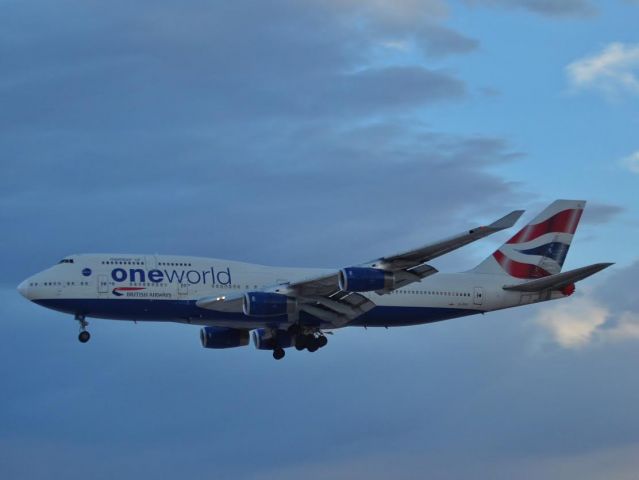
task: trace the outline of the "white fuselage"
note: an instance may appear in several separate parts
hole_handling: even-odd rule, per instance
[[[332,272],[324,269],[282,268],[209,258],[160,255],[96,254],[71,255],[54,266],[27,279],[19,287],[20,292],[29,299],[46,307],[76,315],[91,317],[141,321],[173,321],[206,325],[245,328],[256,328],[273,324],[273,318],[248,317],[242,314],[218,312],[198,307],[194,303],[202,297],[235,295],[267,287],[305,279]],[[408,286],[383,295],[372,292],[362,293],[377,306],[348,325],[350,326],[395,326],[425,323],[563,297],[562,293],[532,294],[504,290],[503,285],[517,281],[508,276],[468,272],[450,274],[438,273]],[[322,328],[332,328],[330,324],[307,316],[300,319]]]

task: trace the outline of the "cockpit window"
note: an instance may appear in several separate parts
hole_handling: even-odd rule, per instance
[[[72,259],[64,259],[59,262],[60,264],[63,263],[74,263],[74,260]]]

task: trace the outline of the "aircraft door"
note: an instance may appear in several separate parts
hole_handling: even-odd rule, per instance
[[[108,293],[108,280],[106,275],[99,275],[98,278],[97,286],[98,290],[98,293],[102,294],[103,293]]]
[[[188,284],[186,283],[179,283],[178,286],[178,292],[179,296],[184,296],[188,295]]]
[[[484,300],[484,291],[482,287],[475,287],[474,290],[474,296],[473,303],[476,305],[482,305]]]

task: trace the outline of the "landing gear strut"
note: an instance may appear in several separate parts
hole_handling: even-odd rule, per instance
[[[75,318],[80,324],[80,332],[78,336],[78,339],[81,343],[85,343],[89,341],[91,337],[90,333],[85,328],[90,324],[86,320],[85,315],[76,314]]]

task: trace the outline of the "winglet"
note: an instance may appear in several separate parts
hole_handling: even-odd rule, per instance
[[[501,230],[509,228],[513,226],[523,214],[526,210],[515,210],[489,225],[488,227],[495,230]]]

